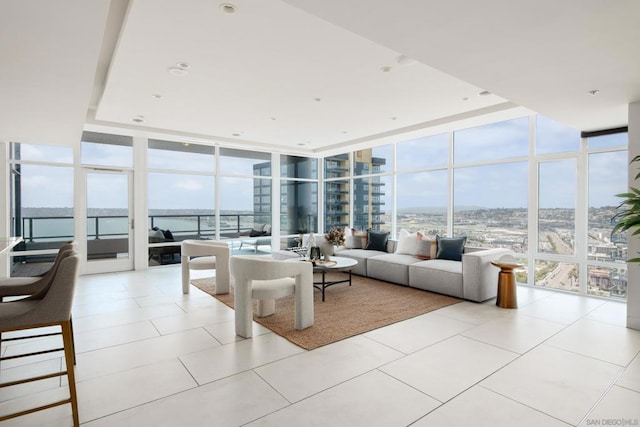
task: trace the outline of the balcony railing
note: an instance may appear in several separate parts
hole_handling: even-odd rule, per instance
[[[22,231],[14,233],[22,235],[25,243],[22,250],[26,250],[30,246],[34,246],[39,243],[53,243],[74,239],[74,218],[66,217],[46,216],[48,217],[25,217],[21,218]],[[163,229],[170,229],[177,241],[181,236],[188,237],[215,237],[215,215],[188,214],[186,215],[153,215],[148,217],[148,228],[156,227]],[[112,216],[87,216],[88,238],[97,240],[126,237],[128,233],[128,217],[121,215]],[[248,214],[220,214],[220,236],[232,238],[251,229],[254,222],[270,222],[271,215],[269,213],[260,215]],[[270,220],[261,221],[257,220],[265,217]]]

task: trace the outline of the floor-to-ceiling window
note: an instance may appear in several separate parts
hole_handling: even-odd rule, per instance
[[[393,145],[385,145],[378,147],[356,151],[353,155],[353,172],[354,176],[352,185],[353,227],[357,230],[374,230],[391,231],[391,225],[393,181]]]
[[[318,231],[318,159],[305,157],[280,155],[280,225],[281,235],[301,234]]]
[[[324,158],[324,227],[326,232],[333,227],[340,227],[344,228],[350,226],[350,178],[351,172],[349,160],[351,156],[347,153],[329,156]]]
[[[400,142],[396,146],[396,159],[397,181],[396,191],[397,203],[396,218],[398,230],[405,229],[410,232],[423,231],[430,236],[447,234],[449,139],[449,134],[438,135]]]
[[[622,172],[627,170],[628,142],[627,133],[615,133],[587,138],[588,160],[588,182],[587,279],[587,293],[594,295],[618,297],[625,297],[627,285],[627,233],[612,234],[617,207],[622,200],[614,195],[627,192],[627,174]]]
[[[66,241],[74,239],[74,188],[73,147],[66,147],[47,145],[19,143],[10,143],[11,221],[11,236],[22,236],[24,241],[12,250],[21,254],[12,258],[11,275],[27,275],[40,274],[48,268],[48,264],[55,256],[55,251]]]
[[[170,244],[189,238],[214,238],[216,233],[215,218],[215,147],[204,145],[149,139],[147,152],[148,172],[147,186],[148,198],[148,221],[150,253],[149,265],[163,264],[180,261],[178,246]]]
[[[220,238],[235,238],[244,232],[249,232],[253,229],[267,235],[271,235],[272,211],[272,174],[271,153],[244,150],[221,148],[219,161],[220,167],[219,175],[220,183],[219,188]]]
[[[611,234],[617,204],[615,194],[626,192],[627,172],[627,140],[626,132],[582,137],[579,131],[542,116],[528,116],[395,143],[395,160],[391,144],[325,158],[325,221],[327,226],[350,219],[349,225],[358,229],[392,227],[395,234],[401,229],[444,235],[466,236],[470,245],[511,248],[526,267],[517,274],[517,281],[531,285],[603,296],[622,297],[626,295],[626,265],[627,249],[625,236]],[[384,201],[385,220],[377,221],[373,211],[375,205],[372,191],[390,193],[396,187],[395,209],[389,198]],[[349,204],[354,208],[350,218],[346,207],[337,211],[336,203]],[[353,159],[349,169],[348,158]]]

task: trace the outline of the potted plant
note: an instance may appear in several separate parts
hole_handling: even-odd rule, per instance
[[[630,187],[630,192],[615,195],[624,199],[618,206],[618,211],[611,220],[616,222],[611,234],[619,232],[633,231],[631,235],[634,236],[640,234],[640,189],[634,187]],[[636,263],[640,262],[640,257],[636,257],[626,261]],[[640,161],[640,155],[633,157],[630,163]],[[635,176],[634,180],[640,179],[640,172]]]
[[[325,241],[321,245],[321,250],[327,261],[330,256],[334,254],[335,250],[335,246],[339,246],[343,245],[345,240],[344,236],[344,232],[342,228],[338,227],[332,227],[326,235],[325,233]]]

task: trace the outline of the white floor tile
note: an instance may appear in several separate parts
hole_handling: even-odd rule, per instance
[[[355,337],[302,353],[258,368],[255,371],[290,402],[296,402],[321,391],[362,374],[403,356],[403,354],[376,342],[362,337]]]
[[[132,323],[124,325],[105,328],[99,330],[87,331],[79,333],[75,332],[75,344],[76,352],[80,353],[99,349],[146,339],[159,336],[158,331],[150,321],[144,321],[142,322]]]
[[[153,402],[130,409],[86,424],[87,427],[110,427],[114,426],[129,427],[152,426],[156,427],[193,426],[240,426],[252,420],[267,415],[289,404],[253,372],[249,371],[211,383]]]
[[[197,385],[184,367],[177,359],[173,359],[89,380],[77,383],[79,413],[81,423],[93,420],[196,387]]]
[[[185,355],[180,358],[190,372],[199,384],[204,384],[279,360],[306,351],[275,334],[271,333],[263,335],[254,336],[253,338]]]
[[[614,301],[610,301],[597,308],[585,316],[585,318],[626,327],[627,319],[626,303]]]
[[[614,386],[598,404],[595,408],[585,419],[579,426],[606,425],[620,425],[635,426],[640,425],[640,393],[616,386]],[[609,424],[604,423],[609,422]]]
[[[518,309],[519,314],[523,314],[559,323],[570,324],[605,304],[605,300],[594,298],[582,297],[575,295],[560,293],[556,293],[553,295],[532,303]]]
[[[185,311],[176,304],[173,303],[164,305],[141,308],[133,308],[118,312],[101,314],[83,317],[82,321],[74,322],[74,332],[79,333],[112,327],[125,325],[161,317],[183,314]]]
[[[547,343],[552,346],[623,366],[627,366],[640,351],[640,331],[633,330],[622,326],[599,322],[593,320],[581,319],[550,339]]]
[[[218,323],[234,321],[234,311],[227,307],[214,307],[210,306],[193,310],[174,316],[170,316],[153,319],[152,323],[162,335],[203,327]]]
[[[437,311],[437,314],[442,315],[475,325],[479,325],[490,321],[511,315],[511,311],[496,306],[494,301],[480,304],[472,302],[464,301],[457,304],[455,304],[442,308]]]
[[[479,386],[475,386],[449,402],[441,406],[411,426],[414,427],[466,427],[470,426],[479,427],[566,427],[570,425]]]
[[[513,313],[512,316],[491,321],[463,332],[462,335],[476,340],[502,348],[511,351],[522,354],[538,345],[563,329],[566,325],[545,320]]]
[[[205,331],[199,329],[149,339],[79,354],[77,358],[76,378],[81,381],[100,376],[107,375],[166,360],[206,349],[212,348],[221,345]]]
[[[438,402],[378,371],[372,371],[292,405],[247,425],[250,426],[324,426],[340,427],[365,426],[369,427],[380,426],[407,426],[438,406]]]
[[[473,327],[473,324],[465,322],[431,312],[423,315],[365,333],[365,336],[402,352],[408,354],[416,351],[460,333]]]
[[[640,392],[640,355],[638,355],[628,366],[625,370],[622,376],[618,379],[617,384],[621,386],[635,391]]]
[[[442,402],[446,402],[510,362],[516,358],[518,354],[504,350],[463,337],[456,336],[414,353],[380,368],[384,372]]]
[[[518,310],[499,309],[493,300],[479,304],[464,302],[307,352],[254,322],[254,338],[247,340],[236,336],[232,309],[192,285],[188,295],[182,294],[180,265],[168,265],[141,271],[82,276],[76,293],[73,316],[78,351],[77,380],[82,418],[91,426],[192,426],[292,425],[493,426],[562,426],[581,422],[640,418],[634,411],[640,391],[640,354],[623,367],[634,356],[637,332],[626,328],[626,308],[623,303],[554,292],[546,289],[518,286]],[[0,391],[0,414],[68,397],[65,377]],[[63,358],[57,353],[1,362],[0,381],[15,379],[28,371],[42,373],[61,369]],[[8,426],[66,427],[72,424],[69,404],[1,423]],[[35,346],[34,339],[2,345],[2,353],[14,353],[16,345]],[[194,272],[194,277],[210,277],[211,271]]]
[[[571,424],[576,425],[584,417],[611,385],[622,371],[620,366],[615,365],[547,346],[541,345],[510,364],[480,383],[483,386],[516,401]]]

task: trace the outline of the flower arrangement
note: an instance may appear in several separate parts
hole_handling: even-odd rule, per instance
[[[344,244],[345,240],[344,230],[339,227],[332,227],[329,231],[325,236],[325,240],[336,246],[341,246]]]

